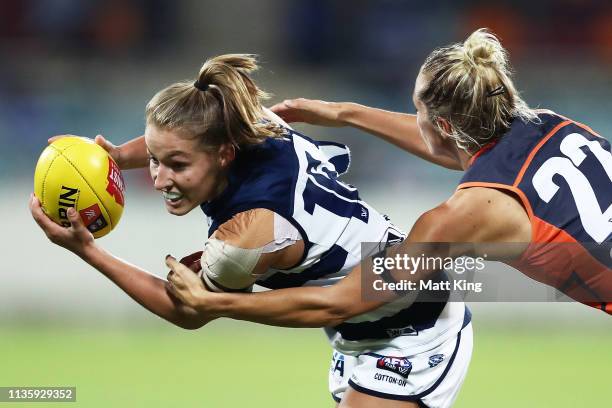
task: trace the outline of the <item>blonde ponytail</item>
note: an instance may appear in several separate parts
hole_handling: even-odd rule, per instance
[[[418,96],[427,107],[430,119],[438,128],[442,132],[453,138],[460,148],[472,153],[488,142],[500,136],[508,130],[512,121],[517,118],[527,121],[534,121],[538,118],[521,98],[512,81],[506,52],[497,38],[485,29],[479,29],[471,34],[465,42],[434,50],[427,58],[421,70],[429,82]],[[451,132],[445,131],[440,124],[439,118],[445,119],[451,126]]]
[[[285,133],[281,127],[265,119],[261,101],[268,98],[268,94],[258,88],[249,75],[258,68],[255,56],[243,54],[228,54],[209,59],[203,65],[196,80],[175,83],[157,93],[148,103],[146,109],[146,123],[165,129],[180,129],[200,139],[202,146],[209,149],[214,149],[223,144],[230,143],[238,148],[263,142],[267,137],[277,137]]]

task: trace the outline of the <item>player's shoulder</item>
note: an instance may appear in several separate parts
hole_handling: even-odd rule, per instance
[[[243,248],[248,249],[261,247],[274,240],[274,222],[275,212],[264,208],[255,208],[235,214],[232,218],[220,225],[211,237],[239,248]]]
[[[469,233],[472,225],[475,229],[482,222],[483,216],[483,211],[476,211],[476,201],[472,199],[473,194],[466,194],[463,190],[459,190],[446,201],[421,215],[410,232],[409,239],[414,241],[429,242],[457,242],[470,238]]]
[[[448,200],[422,215],[417,222],[410,234],[409,239],[425,242],[497,242],[521,240],[529,241],[530,235],[530,224],[528,216],[518,198],[507,192],[493,188],[483,187],[473,187],[456,191]]]

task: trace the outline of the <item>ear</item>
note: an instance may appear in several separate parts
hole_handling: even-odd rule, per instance
[[[235,158],[236,154],[236,150],[234,144],[227,143],[222,145],[219,149],[218,156],[218,160],[221,167],[226,168],[232,163]]]
[[[450,135],[452,132],[452,127],[450,123],[446,119],[442,118],[437,118],[436,121],[439,129],[443,131],[441,135],[443,138],[447,138],[447,135]]]

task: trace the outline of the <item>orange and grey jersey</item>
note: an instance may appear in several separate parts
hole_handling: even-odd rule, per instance
[[[528,122],[516,119],[507,133],[495,142],[485,146],[474,155],[457,189],[476,187],[495,188],[512,192],[520,199],[528,214],[532,230],[531,243],[520,259],[510,264],[534,279],[553,286],[574,299],[612,313],[612,272],[611,267],[612,229],[612,158],[610,143],[587,126],[548,111],[538,111],[538,121]]]

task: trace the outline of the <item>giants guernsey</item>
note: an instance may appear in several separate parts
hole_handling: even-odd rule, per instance
[[[538,111],[539,123],[526,123],[517,119],[502,138],[484,147],[474,155],[457,189],[479,186],[511,191],[520,199],[531,221],[532,233],[531,242],[521,258],[509,264],[534,279],[552,286],[576,300],[612,313],[612,272],[611,268],[612,246],[612,159],[610,143],[588,127],[549,111]]]
[[[304,254],[298,265],[288,270],[271,269],[258,278],[257,285],[270,289],[306,286],[326,286],[336,283],[350,272],[363,258],[381,250],[375,247],[371,253],[361,254],[361,243],[368,242],[391,244],[400,242],[405,236],[386,217],[361,200],[355,188],[340,181],[338,177],[348,170],[350,157],[347,147],[339,143],[316,141],[289,129],[283,138],[269,138],[262,144],[244,148],[239,151],[228,176],[228,187],[215,199],[200,206],[208,218],[210,236],[233,217],[254,209],[266,209],[274,212],[286,219],[299,231],[305,246]],[[458,333],[470,320],[470,313],[462,302],[446,302],[448,295],[438,303],[410,303],[400,298],[368,313],[354,317],[335,327],[325,329],[334,348],[347,354],[357,354],[378,345],[392,343],[394,338],[409,336],[414,339],[415,353],[442,342]]]

